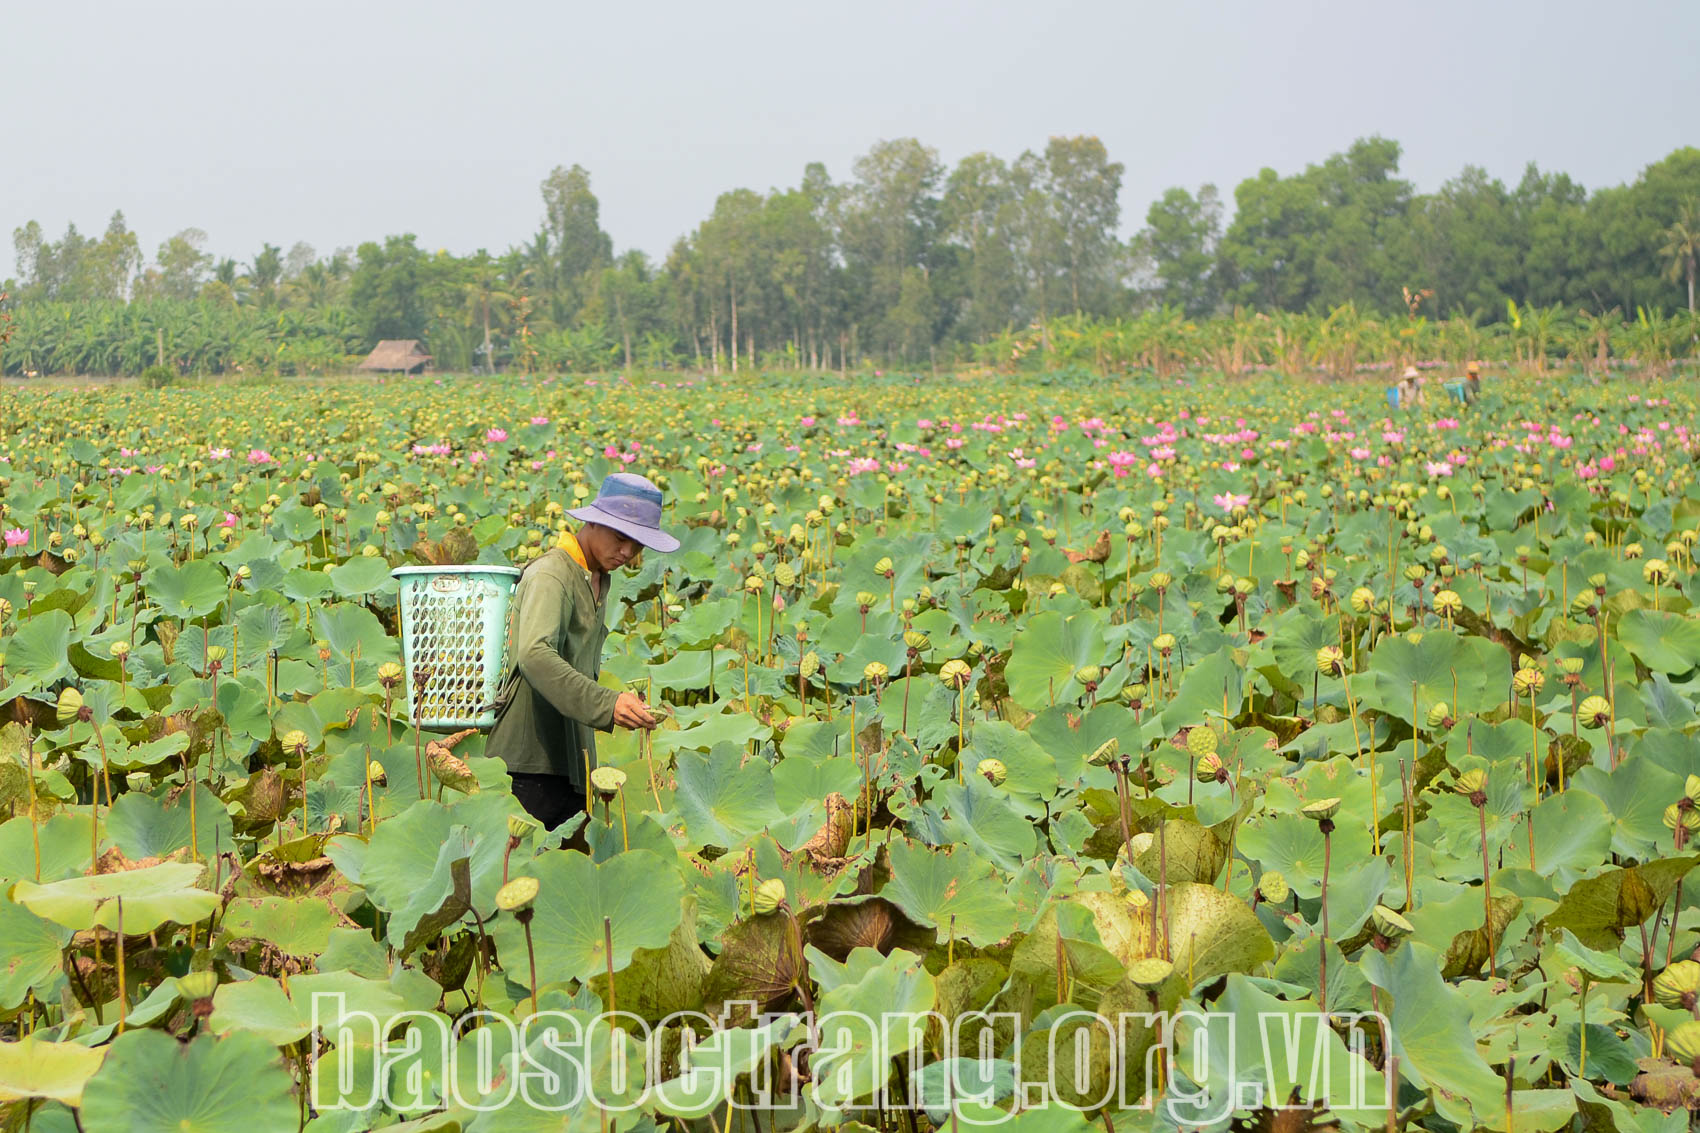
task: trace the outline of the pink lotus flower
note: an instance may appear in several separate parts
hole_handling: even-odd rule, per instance
[[[509,438],[506,430],[494,427],[487,430],[485,434],[486,441],[490,443],[500,443],[505,441]]]
[[[1402,443],[1405,438],[1405,433],[1401,430],[1395,430],[1389,429],[1382,432],[1382,437],[1385,442],[1392,444]]]
[[[481,450],[476,450],[468,454],[468,459],[473,464],[481,464],[487,460],[487,453]]]
[[[962,448],[965,442],[961,439],[956,437],[946,438],[946,448],[953,450]]]
[[[4,541],[7,548],[12,548],[25,545],[29,542],[30,534],[28,529],[11,528],[4,531]]]
[[[551,419],[546,416],[536,415],[529,418],[529,424],[534,425],[548,425]]]
[[[1453,471],[1453,466],[1449,461],[1444,460],[1440,461],[1425,461],[1425,471],[1432,476],[1450,476]]]
[[[1249,495],[1243,494],[1223,493],[1213,496],[1213,502],[1225,513],[1229,513],[1236,507],[1247,506],[1249,502]]]
[[[225,510],[220,527],[235,527],[238,522],[238,517],[235,513]]]
[[[1616,462],[1614,458],[1610,456],[1605,456],[1599,462],[1599,467],[1602,472],[1610,472],[1614,470],[1616,466]]]
[[[931,419],[925,418],[921,418],[916,421],[917,428],[924,429],[933,429],[934,423]]]
[[[208,450],[208,456],[213,459],[223,459],[228,458],[231,454],[231,450],[228,448],[213,447]]]
[[[276,459],[265,450],[256,448],[250,450],[247,456],[247,461],[252,465],[277,464]]]
[[[847,475],[854,476],[865,473],[880,471],[880,462],[874,458],[856,458],[849,461],[846,467]]]
[[[1015,461],[1016,466],[1023,469],[1029,469],[1036,467],[1036,460],[1031,458],[1017,458]]]
[[[1349,454],[1353,459],[1361,461],[1369,458],[1371,451],[1367,448],[1361,446],[1357,446],[1349,449]]]
[[[813,416],[805,416],[800,418],[799,424],[803,427],[810,427],[816,424],[817,418]]]

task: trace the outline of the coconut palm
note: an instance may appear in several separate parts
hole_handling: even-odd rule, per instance
[[[1695,313],[1695,285],[1697,270],[1700,265],[1700,202],[1690,198],[1681,205],[1677,221],[1664,230],[1665,243],[1659,254],[1669,260],[1666,277],[1674,282],[1686,276],[1688,311],[1692,317]]]

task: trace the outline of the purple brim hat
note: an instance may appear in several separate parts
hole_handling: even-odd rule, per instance
[[[659,527],[662,511],[662,494],[659,488],[645,477],[630,473],[612,473],[605,478],[595,499],[589,505],[567,512],[575,519],[608,527],[627,536],[648,548],[670,553],[679,547],[679,540]]]

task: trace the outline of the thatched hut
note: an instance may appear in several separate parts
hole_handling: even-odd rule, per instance
[[[432,356],[424,352],[418,340],[381,340],[358,368],[363,371],[412,373],[421,371],[432,361]]]

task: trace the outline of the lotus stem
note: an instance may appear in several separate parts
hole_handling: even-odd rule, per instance
[[[1322,877],[1320,905],[1321,937],[1319,943],[1319,1004],[1325,1017],[1327,1012],[1327,956],[1326,949],[1329,937],[1329,929],[1327,895],[1328,882],[1331,864],[1331,835],[1334,825],[1331,819],[1325,819],[1318,823],[1324,837],[1325,850]]]
[[[118,988],[118,1020],[117,1025],[118,1033],[122,1034],[126,1028],[127,1016],[127,997],[125,971],[125,941],[123,925],[123,905],[121,896],[116,898],[116,969]]]
[[[608,1003],[608,1011],[611,1016],[617,1014],[611,918],[606,916],[603,919],[606,966],[609,984]]]
[[[528,959],[532,1009],[534,1016],[538,1011],[538,989],[535,960],[535,953],[530,924],[533,918],[533,910],[529,907],[516,912],[515,916],[521,925],[525,936]]]

